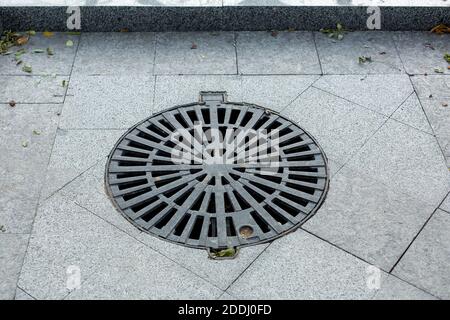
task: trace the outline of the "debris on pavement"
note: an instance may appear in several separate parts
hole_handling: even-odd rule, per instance
[[[335,38],[339,40],[342,40],[346,31],[343,26],[339,23],[337,23],[336,28],[337,29],[325,28],[321,28],[319,31],[325,34],[328,34],[328,37],[333,38]]]
[[[223,258],[231,258],[237,255],[237,250],[234,248],[226,248],[228,249],[211,250],[209,251],[209,255],[212,259]]]
[[[431,29],[432,34],[433,33],[442,34],[446,33],[450,33],[450,27],[444,24],[439,24]]]
[[[444,54],[444,58],[446,61],[450,63],[450,54],[449,53],[445,53],[447,54]]]
[[[11,107],[15,107],[16,106],[16,102],[14,100],[10,100],[12,101],[9,101],[9,106]]]
[[[28,64],[26,64],[22,67],[22,71],[29,73],[32,73],[32,66]]]
[[[359,57],[358,58],[358,62],[359,64],[363,64],[367,62],[372,62],[372,60],[371,56],[361,56]]]
[[[44,31],[43,34],[43,36],[49,38],[54,36],[54,33],[49,31]]]

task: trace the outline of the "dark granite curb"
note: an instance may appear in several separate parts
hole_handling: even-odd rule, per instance
[[[321,28],[334,27],[338,21],[350,30],[367,30],[366,21],[369,15],[366,13],[367,7],[345,6],[246,6],[202,7],[166,7],[108,6],[104,7],[94,6],[83,6],[81,10],[81,31],[118,31],[124,28],[133,31],[241,31],[285,30],[291,28],[298,30],[317,30]],[[67,7],[0,7],[0,28],[16,30],[57,31],[67,31],[66,20],[70,16],[66,13]],[[434,26],[440,23],[450,24],[450,7],[381,7],[381,30],[387,31],[402,30],[429,30]]]

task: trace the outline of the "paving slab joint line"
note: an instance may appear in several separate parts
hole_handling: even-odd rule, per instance
[[[74,204],[79,207],[105,222],[114,228],[130,237],[131,238],[136,241],[153,251],[163,256],[168,259],[174,263],[178,266],[181,267],[191,273],[197,277],[198,277],[221,291],[225,291],[224,290],[213,283],[208,279],[185,266],[179,263],[179,262],[168,256],[159,250],[152,247],[146,243],[130,234],[128,232],[113,224],[109,221],[105,219],[89,209],[74,201]],[[205,259],[207,259],[207,253],[205,249]]]
[[[368,137],[366,139],[360,147],[352,153],[338,171],[339,171],[350,162],[367,143],[372,139],[391,118],[395,111],[389,116],[387,116],[383,114],[381,114],[385,119],[375,131]],[[396,110],[402,106],[409,98],[414,92],[413,90],[399,105],[395,110]],[[362,107],[368,110],[373,111],[363,106],[333,94],[335,96],[343,99],[358,106]],[[328,91],[315,87],[313,88],[315,88],[323,91],[329,93]],[[401,191],[402,194],[407,195],[411,197],[412,196],[406,193],[402,192]],[[412,129],[414,129],[422,132],[422,131],[415,128]],[[336,172],[335,176],[338,173]]]
[[[415,94],[414,86],[413,85],[413,90],[403,102],[389,115],[389,119],[397,122],[407,126],[415,130],[419,131],[423,133],[431,136],[436,137],[427,117],[426,114],[423,109],[421,103],[421,109],[426,118],[427,122],[429,125],[432,131],[432,133],[427,132],[417,128],[407,123],[405,123],[392,117],[395,113],[397,111],[404,105],[409,98]],[[417,101],[418,100],[420,104],[420,101],[416,94]]]
[[[441,207],[443,203],[444,203],[447,198],[450,198],[450,190],[449,192],[444,198],[444,199],[440,204],[438,209],[439,209],[447,213],[450,213],[450,211],[442,208],[443,207]]]
[[[433,135],[442,154],[444,162],[447,163],[446,155],[445,152],[442,147],[432,125],[431,124],[430,120],[426,112],[425,113],[425,108],[424,108],[420,97],[416,89],[416,87],[411,79],[412,76],[408,76],[409,80],[412,86],[417,99],[418,100],[421,107],[422,111],[424,114],[428,124],[431,129]]]
[[[245,267],[243,271],[239,273],[231,283],[226,287],[224,291],[228,291],[233,284],[252,266],[267,249],[272,245],[274,241],[277,241],[277,239],[276,239],[272,241],[268,243],[268,244],[252,261]],[[294,230],[293,232],[295,232]]]
[[[316,32],[312,32],[312,35],[315,49],[319,64],[320,69],[321,71],[321,75],[324,75],[322,64],[320,57],[320,56],[317,45],[316,38]]]
[[[285,106],[279,111],[277,112],[280,114],[286,110],[290,105],[300,98],[301,94],[302,95],[308,90],[312,87],[314,87],[314,84],[322,77],[321,75],[317,75],[317,77],[308,87],[303,90],[295,97]]]
[[[67,182],[62,186],[53,192],[42,201],[45,202],[51,198],[56,194],[61,191],[73,182],[82,175],[95,166],[102,160],[107,158],[107,156],[104,156],[96,161],[95,163],[91,165],[69,181]],[[40,206],[39,204],[38,208]],[[40,198],[39,200],[41,200]]]
[[[157,46],[157,33],[154,33],[154,50],[152,70],[152,74],[155,75],[156,65]]]
[[[41,184],[39,188],[38,196],[33,215],[32,220],[30,231],[30,235],[27,242],[25,251],[23,257],[22,256],[22,261],[20,266],[19,275],[16,282],[16,288],[19,279],[22,273],[23,267],[25,260],[26,257],[28,253],[28,250],[34,228],[35,220],[37,213],[38,209],[40,205],[42,194],[43,185]],[[48,170],[48,169],[51,159],[56,141],[56,137],[59,125],[60,120],[59,116],[58,119],[54,133],[53,140],[48,157],[47,162],[47,163],[44,174],[46,178]],[[62,109],[60,108],[59,112]],[[67,93],[67,89],[66,87],[66,91]],[[70,75],[69,78],[70,80]]]
[[[431,220],[435,213],[439,208],[442,204],[445,199],[445,197],[439,204],[435,210],[430,215],[422,226],[403,252],[399,258],[390,270],[389,272],[391,275],[395,268],[401,260],[406,253],[417,238],[428,223]]]
[[[13,300],[15,300],[17,295],[17,289],[19,289],[32,298],[32,299],[37,300],[38,300],[38,299],[28,292],[19,286],[16,287],[16,292],[15,292]]]
[[[353,253],[344,249],[337,245],[321,237],[306,229],[303,229],[303,227],[300,227],[299,231],[300,230],[304,231],[320,240],[325,242],[337,249],[342,251],[348,254],[369,265],[374,266],[378,268],[387,274],[396,278],[414,287],[419,290],[428,294],[438,299],[440,299],[440,298],[431,293],[424,289],[419,287],[412,283],[403,279],[402,279],[396,275],[392,274],[391,272],[393,268],[389,271],[383,269],[383,268],[379,267],[374,264],[367,261]],[[372,297],[373,299],[377,293],[376,291]]]

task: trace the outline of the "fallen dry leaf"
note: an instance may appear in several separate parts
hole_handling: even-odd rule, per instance
[[[446,33],[450,33],[450,27],[449,27],[444,24],[439,24],[431,29],[431,32],[434,33],[441,34]]]
[[[16,43],[18,45],[23,45],[27,43],[29,39],[29,37],[27,36],[19,36],[21,37],[17,38]]]
[[[54,33],[49,31],[44,31],[43,34],[43,36],[49,38],[54,36]]]

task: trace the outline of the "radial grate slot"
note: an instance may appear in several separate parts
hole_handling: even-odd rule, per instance
[[[201,93],[200,102],[176,107],[158,113],[137,124],[121,137],[112,151],[108,160],[105,177],[106,189],[115,206],[128,220],[145,232],[175,243],[191,247],[217,249],[253,245],[273,240],[298,227],[316,212],[325,198],[328,186],[327,160],[321,148],[311,135],[289,120],[269,110],[251,104],[227,102],[224,93]]]

